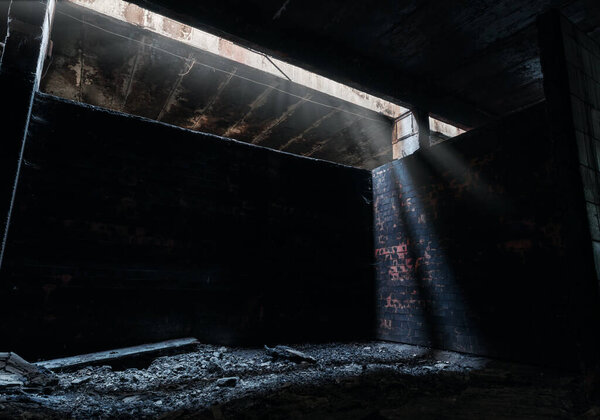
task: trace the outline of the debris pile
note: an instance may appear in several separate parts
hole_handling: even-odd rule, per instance
[[[75,367],[69,369],[67,360],[40,362],[39,365],[55,365],[54,374],[11,353],[0,353],[0,380],[7,385],[0,388],[0,418],[154,418],[158,417],[211,419],[218,418],[359,418],[487,418],[489,413],[508,410],[512,417],[525,417],[534,412],[541,418],[554,416],[556,412],[566,418],[593,412],[594,407],[574,399],[572,395],[581,395],[578,378],[562,378],[551,371],[450,352],[435,352],[425,348],[395,343],[370,342],[359,343],[306,345],[292,347],[236,348],[197,344],[181,353],[156,357],[142,367],[136,360],[131,349],[118,349],[117,354],[127,355],[126,363],[119,359],[99,360],[100,355],[74,358]],[[146,361],[149,352],[141,351],[139,356]],[[84,359],[91,361],[87,367],[79,363]],[[117,353],[105,352],[112,357]]]

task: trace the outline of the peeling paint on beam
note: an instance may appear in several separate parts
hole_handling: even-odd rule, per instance
[[[191,63],[185,62],[182,68],[182,71],[177,78],[160,112],[156,119],[159,121],[161,121],[165,114],[169,112],[172,106],[177,102],[175,94],[179,88],[184,77],[188,75],[192,69],[193,65],[193,60]],[[191,53],[188,57],[188,61],[192,60],[193,57]]]
[[[250,105],[250,109],[242,118],[237,121],[232,125],[224,132],[223,137],[229,137],[234,136],[240,133],[241,131],[238,127],[242,126],[245,122],[252,114],[256,109],[264,105],[269,95],[273,92],[273,88],[266,88]]]
[[[335,109],[330,112],[317,120],[310,126],[298,135],[292,138],[282,146],[278,150],[285,150],[295,143],[301,139],[307,134],[314,129],[318,128],[323,122],[330,118],[334,115],[340,111]]]
[[[243,64],[256,69],[266,72],[283,79],[287,76],[294,82],[323,93],[379,113],[388,117],[396,118],[408,110],[404,107],[374,96],[285,62],[245,48],[232,42],[165,17],[130,3],[120,0],[68,0],[69,2],[85,8],[134,25],[185,44]]]
[[[303,154],[303,156],[308,157],[313,157],[315,153],[321,151],[330,141],[338,136],[343,132],[347,130],[355,124],[363,120],[363,117],[360,117],[353,119],[346,125],[341,128],[332,135],[320,142],[317,142],[313,147],[308,153]]]
[[[198,116],[194,118],[194,122],[190,128],[193,130],[197,130],[200,129],[203,123],[203,118],[206,114],[210,112],[214,104],[219,98],[221,94],[224,90],[229,84],[231,80],[237,72],[237,69],[234,69],[218,87],[217,91],[203,109],[199,111]]]
[[[142,42],[139,46],[137,50],[133,65],[128,79],[127,84],[125,87],[125,94],[122,106],[121,107],[121,111],[124,111],[126,104],[127,106],[127,101],[131,92],[133,82],[136,71],[137,71],[140,58],[144,50],[145,38],[142,38]]]
[[[278,118],[272,122],[259,134],[252,140],[252,144],[260,144],[265,138],[269,136],[273,129],[293,115],[297,108],[299,107],[312,97],[312,94],[307,94],[304,98],[297,102],[289,106],[283,114]]]

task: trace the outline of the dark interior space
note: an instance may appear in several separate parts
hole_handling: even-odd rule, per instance
[[[352,337],[370,338],[374,297],[372,273],[372,230],[367,222],[372,216],[371,176],[369,171],[311,160],[93,108],[47,96],[38,96],[35,100],[12,223],[5,268],[7,290],[11,297],[7,314],[19,315],[22,334],[15,334],[11,346],[35,349],[33,343],[43,337],[46,346],[27,357],[57,356],[195,335],[220,344],[258,344],[275,340],[300,341],[342,339]],[[357,305],[351,311],[343,310],[343,301]],[[4,316],[9,326],[17,320]]]
[[[588,236],[584,206],[576,207],[571,203],[584,202],[583,191],[571,188],[577,177],[577,152],[561,139],[552,136],[545,102],[426,150],[377,168],[373,173],[374,188],[378,307],[378,336],[384,339],[497,357],[552,364],[578,363],[579,342],[590,340],[593,333],[587,321],[594,316],[596,282],[589,240],[585,242],[579,238]],[[573,265],[577,265],[580,275],[574,276]],[[565,278],[572,287],[565,288]]]
[[[237,2],[133,0],[0,1],[0,335],[0,418],[162,418],[173,419],[284,418],[386,419],[409,418],[600,418],[600,5],[592,0],[499,1],[299,2],[294,0]]]

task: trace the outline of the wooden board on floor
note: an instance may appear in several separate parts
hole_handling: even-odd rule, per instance
[[[197,339],[193,338],[182,338],[155,343],[93,353],[39,362],[35,364],[44,367],[53,371],[66,371],[79,369],[86,366],[97,365],[120,365],[136,359],[147,359],[193,349],[199,343]]]

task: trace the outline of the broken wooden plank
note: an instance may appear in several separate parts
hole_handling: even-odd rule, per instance
[[[132,360],[137,359],[147,359],[170,354],[178,353],[193,349],[199,343],[197,339],[193,338],[182,338],[155,343],[93,353],[39,362],[35,364],[53,371],[63,371],[76,370],[85,366],[96,365],[123,365]]]
[[[52,373],[43,367],[28,362],[15,353],[11,352],[0,352],[0,388],[4,387],[30,385],[28,386],[44,386],[56,380]]]

